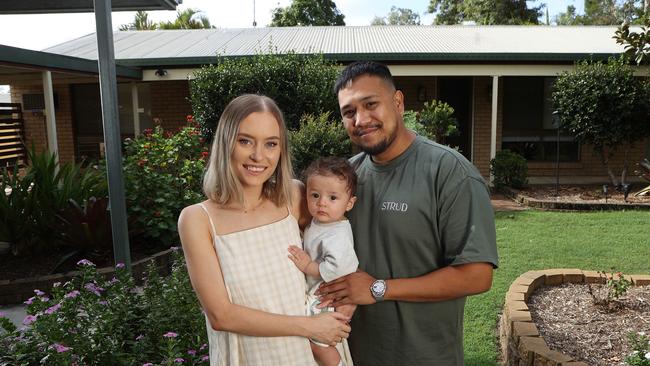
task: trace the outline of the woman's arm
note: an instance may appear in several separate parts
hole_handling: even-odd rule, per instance
[[[312,217],[308,210],[306,196],[306,189],[304,185],[301,181],[295,179],[293,180],[292,199],[292,213],[298,222],[300,229],[304,230],[311,221]]]
[[[332,315],[311,317],[282,315],[269,313],[234,304],[229,301],[218,258],[213,246],[212,242],[210,225],[206,213],[197,205],[186,207],[180,214],[178,226],[181,240],[192,285],[213,329],[232,332],[246,335],[271,337],[276,336],[302,336],[322,341],[328,344],[334,344],[342,338],[347,338],[350,328],[344,323],[348,318],[338,313],[328,313],[320,315]]]

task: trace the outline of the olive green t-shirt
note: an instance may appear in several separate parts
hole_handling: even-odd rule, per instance
[[[384,165],[375,164],[367,154],[360,154],[351,159],[359,178],[356,203],[349,215],[354,235],[355,248],[362,270],[379,279],[413,278],[446,266],[478,262],[498,264],[494,218],[487,186],[475,167],[456,151],[418,136],[409,148],[397,158]],[[402,365],[435,365],[446,366],[463,365],[463,314],[465,297],[453,300],[431,303],[388,301],[358,307],[351,323],[352,329],[349,341],[355,366]]]

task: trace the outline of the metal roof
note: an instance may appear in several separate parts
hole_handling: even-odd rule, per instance
[[[18,14],[76,12],[94,12],[94,0],[2,0],[2,6],[0,6],[0,14]],[[177,5],[183,0],[112,0],[111,7],[113,11],[157,10],[175,10]]]
[[[612,38],[617,27],[611,26],[339,26],[327,27],[284,27],[184,30],[120,31],[114,32],[115,56],[121,64],[139,66],[204,64],[214,61],[216,55],[232,57],[253,55],[271,49],[279,53],[294,51],[298,53],[322,53],[327,57],[342,61],[365,59],[400,61],[538,61],[571,62],[583,58],[604,58],[623,51],[623,47]],[[91,34],[45,49],[49,52],[90,59],[97,59],[95,35]]]

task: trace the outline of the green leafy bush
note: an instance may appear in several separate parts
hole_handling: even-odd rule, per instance
[[[291,131],[289,135],[293,166],[295,171],[298,175],[313,161],[322,156],[332,156],[349,157],[351,153],[351,144],[342,123],[338,121],[334,121],[330,120],[330,114],[326,112],[316,117],[310,115],[306,115],[301,119],[300,128],[296,131]]]
[[[643,332],[636,333],[632,332],[628,334],[628,337],[631,350],[632,348],[632,353],[625,358],[626,364],[630,366],[650,366],[650,337]]]
[[[268,96],[275,100],[284,114],[288,128],[294,130],[298,128],[299,121],[303,114],[318,115],[325,112],[338,112],[338,104],[331,90],[338,73],[336,66],[321,55],[298,55],[292,52],[282,56],[271,52],[244,58],[220,58],[215,65],[207,66],[196,72],[190,86],[192,107],[196,118],[200,125],[203,136],[210,140],[225,106],[234,98],[245,93],[260,93]]]
[[[608,161],[618,150],[623,149],[624,161],[620,183],[624,184],[627,171],[628,150],[632,144],[650,136],[650,124],[647,119],[650,114],[650,83],[646,80],[634,77],[633,71],[624,60],[610,59],[607,63],[582,61],[578,63],[574,71],[563,73],[556,79],[552,100],[562,127],[574,134],[578,142],[592,145],[595,154],[600,157],[613,186],[620,185]]]
[[[55,154],[45,151],[37,153],[33,147],[28,152],[28,164],[22,177],[17,170],[10,171],[6,169],[0,173],[0,186],[5,187],[4,194],[0,194],[0,241],[6,241],[11,243],[11,250],[14,255],[24,255],[54,247],[61,243],[52,234],[53,228],[57,227],[55,215],[68,207],[69,200],[84,201],[92,196],[99,197],[107,197],[107,186],[105,177],[103,172],[92,167],[82,168],[82,164],[73,164],[69,162],[57,163]]]
[[[456,118],[453,116],[454,110],[451,106],[444,102],[435,99],[425,103],[423,108],[417,115],[418,122],[422,125],[426,135],[424,136],[441,144],[446,144],[446,137],[458,134],[458,124]]]
[[[521,155],[507,150],[499,150],[490,162],[490,169],[491,173],[494,177],[494,184],[496,188],[500,188],[504,186],[515,188],[521,188],[527,184],[527,162]]]
[[[403,116],[404,123],[406,128],[415,132],[419,135],[432,139],[432,136],[430,136],[422,124],[418,120],[418,112],[411,110],[405,110]]]
[[[29,326],[18,329],[0,315],[0,327],[6,331],[0,335],[0,365],[140,365],[147,363],[162,365],[172,365],[181,357],[187,365],[208,365],[207,354],[205,320],[189,281],[181,253],[174,252],[171,276],[160,278],[154,264],[150,264],[143,288],[136,287],[134,280],[121,263],[117,265],[115,277],[109,280],[101,275],[90,261],[83,260],[78,263],[81,274],[69,282],[56,284],[49,295],[35,289],[35,296],[27,301],[27,316],[22,323]]]
[[[181,210],[186,206],[199,202],[203,198],[202,187],[202,177],[208,153],[200,136],[199,129],[195,126],[188,126],[181,129],[176,133],[166,132],[158,125],[155,129],[147,131],[137,138],[125,141],[125,153],[123,166],[126,192],[127,212],[143,239],[152,243],[165,246],[178,241],[177,220]]]

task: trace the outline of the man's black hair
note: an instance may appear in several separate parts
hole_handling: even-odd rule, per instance
[[[340,90],[344,88],[349,82],[362,75],[367,75],[380,77],[390,85],[394,87],[394,83],[392,75],[386,65],[372,61],[357,61],[348,65],[340,74],[334,86],[334,94],[337,95]]]

